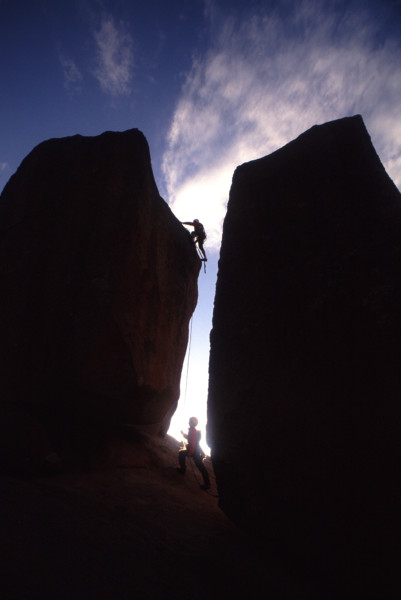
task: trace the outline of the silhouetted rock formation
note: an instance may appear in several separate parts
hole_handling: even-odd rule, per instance
[[[337,584],[352,594],[363,589],[364,597],[394,597],[389,593],[398,578],[400,555],[395,551],[400,529],[401,305],[401,196],[379,161],[360,115],[316,126],[273,154],[238,167],[234,175],[223,232],[211,338],[208,438],[219,490],[221,507],[233,520],[262,538],[265,546],[292,554],[309,578],[326,587],[322,598],[337,597]]]
[[[189,235],[159,195],[153,176],[148,145],[142,133],[136,129],[121,133],[107,132],[97,137],[75,137],[45,141],[31,152],[4,189],[0,204],[0,341],[1,445],[2,463],[6,452],[10,461],[32,460],[35,453],[44,454],[61,445],[65,448],[81,443],[89,447],[94,446],[115,427],[125,424],[148,426],[156,432],[165,433],[178,398],[181,370],[187,343],[189,321],[197,301],[197,280],[200,264]]]
[[[119,465],[120,469],[103,469],[84,473],[72,472],[55,474],[50,478],[19,478],[0,475],[1,543],[0,551],[1,569],[0,575],[1,597],[8,600],[23,600],[40,597],[45,600],[178,600],[220,600],[240,597],[249,600],[258,600],[262,588],[266,598],[277,600],[294,600],[293,587],[299,591],[299,580],[294,581],[286,566],[277,562],[266,565],[256,549],[244,543],[244,537],[235,525],[218,509],[213,473],[211,477],[212,488],[207,492],[201,491],[195,470],[189,469],[184,477],[176,471],[178,443],[167,435],[163,438],[141,439]]]

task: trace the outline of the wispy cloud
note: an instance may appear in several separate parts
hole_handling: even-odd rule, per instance
[[[358,113],[362,114],[376,148],[388,172],[397,184],[401,186],[401,119],[399,99],[401,95],[401,42],[395,39],[378,40],[380,24],[367,10],[357,9],[358,3],[333,3],[336,9],[328,9],[321,0],[306,0],[285,13],[260,11],[249,15],[239,23],[228,17],[222,21],[212,47],[207,55],[196,59],[186,81],[172,121],[163,166],[170,205],[180,219],[199,217],[208,227],[208,246],[218,247],[233,170],[239,164],[268,154],[287,143],[314,124]]]
[[[100,25],[94,32],[94,38],[96,45],[96,66],[94,70],[94,75],[98,80],[103,91],[115,97],[131,93],[131,86],[133,66],[133,41],[131,35],[127,33],[122,22],[116,24],[112,16],[104,14],[101,19]]]
[[[73,92],[78,92],[81,90],[81,86],[83,79],[82,73],[81,72],[72,59],[65,57],[60,57],[60,63],[62,67],[63,71],[64,79],[64,86],[68,91]]]

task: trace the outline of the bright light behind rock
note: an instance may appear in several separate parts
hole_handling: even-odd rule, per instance
[[[328,3],[318,0],[308,0],[298,3],[283,0],[276,3],[255,3],[253,10],[244,8],[239,19],[228,12],[219,11],[218,3],[209,6],[210,45],[206,52],[194,56],[191,70],[187,74],[171,123],[162,165],[169,205],[181,221],[197,218],[205,225],[208,236],[205,248],[208,254],[207,275],[200,278],[201,291],[194,321],[213,304],[217,267],[210,260],[210,254],[218,256],[223,223],[233,174],[238,165],[274,152],[314,125],[361,113],[382,162],[396,185],[401,186],[401,116],[400,109],[401,87],[401,39],[391,24],[396,22],[391,8],[380,3],[356,0]],[[196,344],[203,347],[203,357],[191,358],[191,365],[199,360],[202,364],[202,378],[208,379],[208,367],[210,322],[196,333]],[[202,392],[193,407],[199,415],[204,410],[205,396]],[[196,391],[190,396],[195,400]]]
[[[188,75],[171,124],[168,147],[163,159],[163,165],[170,205],[177,215],[197,214],[207,222],[211,234],[209,241],[215,248],[218,244],[233,171],[239,164],[268,154],[281,147],[315,124],[360,113],[372,135],[373,142],[390,175],[401,186],[401,152],[399,144],[401,81],[401,44],[394,38],[381,40],[379,23],[357,2],[349,3],[347,9],[340,5],[323,10],[323,3],[307,1],[293,6],[290,12],[274,12],[260,9],[238,22],[226,16],[215,30],[212,47],[204,57],[194,59],[192,70]]]

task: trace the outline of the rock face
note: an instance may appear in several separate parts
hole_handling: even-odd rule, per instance
[[[235,171],[224,226],[211,336],[210,373],[208,408],[208,436],[223,510],[236,522],[261,538],[265,545],[289,553],[323,585],[329,581],[324,597],[331,597],[327,590],[338,583],[377,597],[398,580],[398,562],[395,542],[400,535],[399,487],[400,483],[401,367],[401,195],[387,175],[373,147],[360,115],[314,127],[270,156],[240,166]]]
[[[108,132],[93,138],[80,136],[46,141],[31,152],[4,189],[0,204],[0,350],[0,386],[3,429],[16,432],[9,445],[19,447],[22,438],[37,446],[37,440],[48,449],[80,436],[90,444],[91,437],[124,424],[146,426],[158,433],[166,432],[178,399],[181,370],[187,343],[189,321],[197,301],[197,280],[200,264],[189,235],[159,195],[153,176],[148,145],[142,133],[136,129],[121,133]]]

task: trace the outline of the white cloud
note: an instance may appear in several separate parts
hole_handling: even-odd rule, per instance
[[[0,176],[7,170],[9,166],[7,162],[0,162]]]
[[[68,91],[79,92],[81,88],[83,77],[80,71],[73,60],[69,58],[64,57],[60,57],[60,62],[63,69],[64,81],[64,86]]]
[[[131,85],[133,65],[132,37],[124,29],[124,25],[121,21],[117,27],[112,16],[108,15],[103,15],[98,29],[94,31],[94,37],[97,53],[94,74],[98,80],[103,91],[115,97],[131,93]]]
[[[227,200],[229,186],[227,184],[232,176],[232,168],[225,161],[221,164],[217,164],[214,168],[199,169],[195,175],[185,180],[178,190],[174,200],[174,212],[180,220],[190,220],[197,218],[203,223],[208,225],[207,234],[207,246],[213,248],[219,247],[220,242],[221,230],[225,214],[224,200]]]
[[[358,113],[362,114],[375,146],[389,174],[397,185],[401,186],[401,119],[399,99],[401,95],[401,43],[392,38],[378,43],[376,36],[381,25],[364,10],[356,10],[356,4],[347,3],[349,10],[340,9],[341,3],[334,3],[338,10],[323,10],[324,4],[318,0],[305,0],[288,13],[262,13],[250,15],[238,25],[229,17],[222,24],[213,46],[206,56],[194,61],[175,111],[163,164],[169,202],[177,217],[183,220],[198,217],[208,229],[208,246],[219,247],[222,223],[233,172],[237,165],[272,152],[315,124]]]

